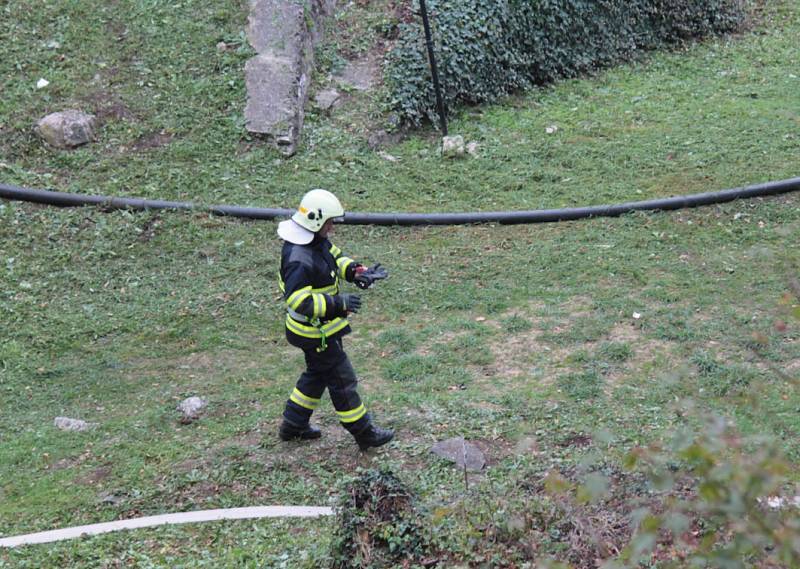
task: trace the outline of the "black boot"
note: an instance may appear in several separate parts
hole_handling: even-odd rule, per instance
[[[308,424],[303,427],[298,427],[284,420],[279,429],[279,438],[284,441],[288,441],[296,439],[307,440],[316,439],[321,437],[321,432],[319,429]]]
[[[389,429],[383,429],[370,424],[367,428],[354,436],[361,450],[364,451],[372,447],[379,447],[391,441],[395,434],[393,430]]]

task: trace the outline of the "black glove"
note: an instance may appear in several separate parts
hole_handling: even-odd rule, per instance
[[[378,263],[372,267],[368,268],[360,267],[356,269],[356,273],[354,277],[354,282],[356,286],[362,289],[367,289],[374,285],[374,281],[385,279],[389,276],[388,271]]]
[[[361,306],[362,302],[360,296],[356,294],[348,293],[344,293],[340,295],[342,304],[342,308],[343,312],[347,313],[348,312],[357,313]]]

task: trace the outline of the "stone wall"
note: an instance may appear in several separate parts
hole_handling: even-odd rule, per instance
[[[321,41],[325,19],[333,14],[336,0],[251,0],[247,31],[249,42],[258,54],[247,62],[245,69],[247,92],[247,104],[245,110],[246,129],[251,132],[259,134],[276,144],[279,150],[286,155],[295,154],[301,132],[310,78],[314,62],[314,47]]]

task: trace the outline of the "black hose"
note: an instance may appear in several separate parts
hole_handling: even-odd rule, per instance
[[[672,210],[722,203],[740,199],[775,195],[800,190],[800,177],[720,191],[618,204],[543,210],[486,212],[472,213],[364,213],[354,212],[345,214],[343,223],[359,225],[450,225],[493,222],[504,224],[539,223],[575,220],[594,217],[612,217],[635,211]],[[135,210],[172,209],[206,211],[211,214],[253,219],[266,220],[289,217],[295,212],[291,209],[261,208],[221,205],[205,207],[188,202],[178,202],[71,194],[46,190],[28,189],[0,183],[0,198],[33,202],[63,207],[94,205],[108,210],[121,209]]]

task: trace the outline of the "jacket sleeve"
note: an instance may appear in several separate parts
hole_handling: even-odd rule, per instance
[[[332,243],[330,251],[336,263],[339,277],[349,282],[353,282],[354,280],[356,268],[361,265],[361,264],[348,257],[343,254],[340,248],[333,244]]]
[[[287,307],[297,313],[307,317],[311,321],[318,319],[328,319],[346,314],[341,297],[320,293],[312,293],[310,273],[310,269],[301,263],[295,262],[286,266],[283,276],[284,288],[284,300]]]

